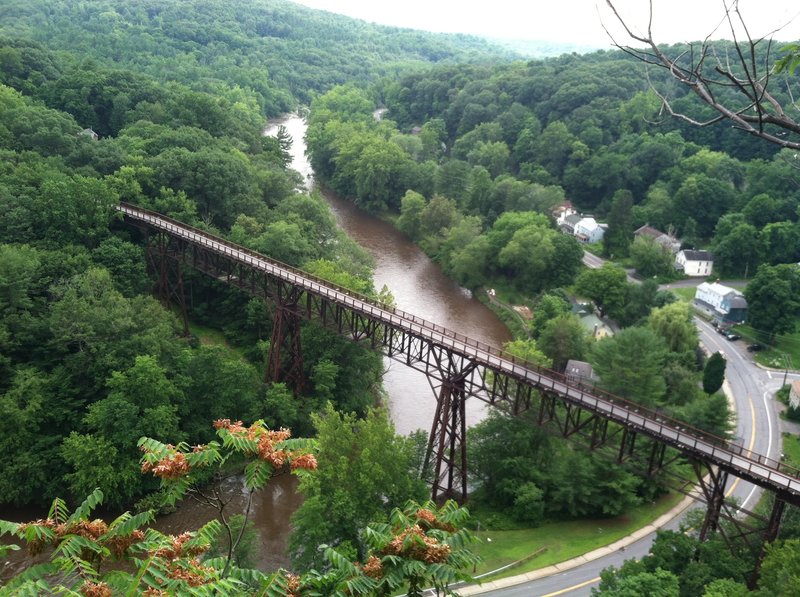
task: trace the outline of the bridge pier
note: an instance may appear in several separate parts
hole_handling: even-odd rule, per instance
[[[148,235],[146,239],[146,254],[152,270],[156,276],[155,293],[166,309],[171,310],[174,303],[178,308],[183,326],[183,336],[189,336],[188,316],[181,264],[182,254],[184,248],[181,243],[170,236],[165,234]]]
[[[475,366],[471,366],[461,372],[442,381],[437,401],[437,406],[430,435],[424,470],[428,470],[432,457],[434,461],[431,500],[438,502],[451,498],[463,504],[467,499],[467,467],[465,405],[468,394],[466,388],[466,379]]]
[[[699,535],[700,541],[705,541],[709,533],[715,532],[718,528],[725,497],[725,489],[727,484],[728,476],[727,472],[709,466],[704,476],[702,467],[695,463],[695,469],[707,506],[706,514]]]
[[[300,325],[302,317],[297,300],[284,303],[279,303],[276,308],[273,321],[273,328],[265,375],[265,382],[284,382],[297,397],[301,394],[304,388],[304,381],[303,361],[301,347]]]

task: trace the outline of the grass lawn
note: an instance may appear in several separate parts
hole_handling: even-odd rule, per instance
[[[677,288],[671,288],[670,291],[678,297],[680,301],[686,302],[690,302],[695,298],[696,288],[692,287],[679,287]]]
[[[756,361],[763,365],[778,369],[784,369],[787,365],[783,355],[788,355],[788,364],[789,369],[796,369],[800,368],[800,331],[795,333],[778,337],[773,348],[765,345],[765,349],[755,354]],[[754,330],[748,325],[740,325],[735,327],[736,332],[740,334],[747,342],[758,342],[757,336]]]
[[[796,468],[800,468],[800,437],[787,433],[783,433],[783,440],[782,451],[788,464]]]
[[[243,349],[230,345],[222,331],[204,326],[191,321],[189,323],[189,329],[192,334],[197,337],[201,345],[218,346],[222,346],[245,362],[247,360]]]
[[[639,506],[626,515],[608,519],[572,521],[547,524],[537,528],[505,531],[491,531],[481,530],[477,534],[481,541],[474,549],[484,560],[478,567],[476,574],[487,572],[519,560],[532,554],[542,547],[547,547],[544,552],[528,561],[490,578],[498,578],[524,573],[570,559],[611,543],[646,525],[676,505],[684,496],[678,493],[670,493],[663,496],[653,504]]]

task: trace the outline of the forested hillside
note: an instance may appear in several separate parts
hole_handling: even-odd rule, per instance
[[[91,2],[12,1],[0,8],[0,249],[0,446],[15,457],[4,459],[0,483],[1,504],[44,504],[57,495],[81,497],[100,486],[110,507],[128,506],[155,486],[139,473],[136,440],[144,434],[163,441],[201,442],[211,437],[210,421],[216,418],[264,419],[272,426],[291,426],[299,435],[313,432],[309,416],[330,401],[342,411],[362,414],[379,399],[380,357],[310,324],[303,329],[304,362],[309,383],[307,396],[299,403],[283,385],[263,385],[263,365],[272,326],[267,306],[200,275],[187,273],[191,323],[204,338],[207,328],[218,331],[217,342],[183,336],[175,317],[153,299],[142,240],[119,224],[113,206],[121,199],[160,211],[367,294],[373,294],[370,259],[339,232],[323,200],[300,192],[298,175],[287,169],[290,137],[262,137],[265,116],[285,111],[342,80],[366,81],[434,61],[466,61],[498,55],[476,38],[434,35],[374,26],[282,2]]]
[[[797,224],[798,187],[794,153],[759,141],[722,124],[706,129],[691,128],[660,114],[660,100],[650,91],[641,65],[620,52],[600,52],[585,56],[569,55],[554,59],[493,66],[446,66],[385,81],[380,93],[388,109],[384,122],[371,124],[365,106],[370,97],[351,88],[335,90],[314,103],[308,140],[315,167],[340,194],[352,197],[367,209],[401,214],[397,224],[426,247],[462,283],[473,288],[498,275],[523,292],[536,293],[547,283],[540,270],[555,276],[544,254],[538,260],[530,253],[491,260],[502,247],[476,238],[510,211],[536,211],[545,215],[563,200],[610,223],[606,254],[626,258],[633,242],[633,230],[647,223],[661,230],[674,230],[688,247],[709,247],[715,251],[717,270],[724,275],[753,274],[759,265],[794,262],[800,258],[800,231]],[[672,107],[693,105],[694,98],[677,88]],[[568,276],[569,258],[560,269]]]
[[[0,7],[0,31],[15,39],[28,39],[71,54],[70,66],[86,74],[95,69],[88,59],[152,75],[161,80],[181,81],[208,92],[236,86],[253,90],[264,112],[273,116],[288,110],[295,101],[308,102],[315,93],[329,89],[334,84],[346,82],[367,83],[379,74],[393,76],[412,68],[436,62],[464,63],[512,57],[511,53],[473,36],[437,34],[380,26],[308,8],[282,0],[244,0],[233,3],[222,0],[127,1],[123,0],[74,1],[70,0],[9,0]],[[20,51],[6,50],[0,60],[12,70],[19,65]],[[80,86],[91,85],[91,81],[81,81]]]

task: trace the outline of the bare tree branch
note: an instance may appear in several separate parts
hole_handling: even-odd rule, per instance
[[[682,121],[698,127],[708,126],[727,120],[733,127],[782,147],[800,149],[800,123],[788,114],[783,104],[770,92],[769,87],[777,73],[773,66],[773,36],[780,28],[763,38],[753,38],[739,9],[738,0],[722,0],[723,16],[719,24],[700,44],[689,44],[689,49],[671,57],[653,38],[653,2],[649,1],[649,15],[646,34],[636,33],[630,23],[623,18],[612,0],[606,0],[607,6],[631,42],[643,45],[639,48],[617,41],[603,23],[604,29],[615,47],[648,66],[666,70],[673,79],[689,89],[705,104],[718,113],[716,117],[702,120],[674,109],[667,95],[657,90],[648,72],[649,85],[661,101],[663,111]],[[724,56],[720,56],[717,46],[711,42],[711,37],[722,25],[729,31],[733,42],[732,55],[726,50]],[[742,100],[737,104],[724,94],[714,93],[718,89],[734,90]],[[789,105],[794,106],[789,77],[785,77],[790,99]]]

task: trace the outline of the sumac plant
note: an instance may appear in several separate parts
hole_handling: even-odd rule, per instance
[[[314,440],[291,438],[288,429],[270,430],[260,421],[246,427],[239,421],[219,420],[214,423],[219,440],[196,446],[167,444],[148,438],[140,439],[142,472],[160,477],[165,503],[173,504],[190,492],[217,508],[218,517],[197,530],[172,536],[147,527],[155,519],[153,510],[134,515],[126,512],[111,522],[90,518],[94,509],[103,502],[103,492],[95,489],[73,513],[62,499],[56,497],[46,518],[24,523],[0,521],[0,535],[10,534],[23,542],[32,556],[49,552],[49,559],[24,570],[0,588],[0,595],[70,594],[88,597],[192,595],[261,595],[269,597],[393,595],[403,588],[410,595],[421,595],[424,588],[433,588],[437,594],[452,594],[449,585],[472,578],[465,572],[479,561],[468,547],[476,538],[461,527],[470,514],[451,500],[438,509],[432,502],[422,505],[413,502],[393,511],[388,522],[371,524],[364,532],[370,551],[364,563],[353,563],[331,547],[321,546],[328,564],[325,570],[296,574],[283,570],[269,573],[237,566],[232,555],[243,533],[234,534],[225,511],[226,502],[214,488],[213,478],[231,470],[244,470],[245,485],[251,494],[265,487],[273,475],[289,471],[307,475],[317,468]],[[206,555],[218,536],[227,536],[228,554],[213,558]],[[0,554],[22,548],[14,544],[0,547]]]

